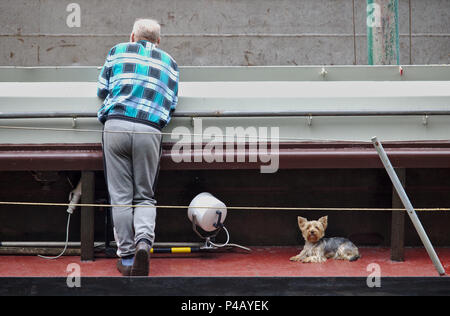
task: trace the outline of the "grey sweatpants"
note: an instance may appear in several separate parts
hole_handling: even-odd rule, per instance
[[[106,178],[111,204],[116,205],[143,205],[139,207],[112,207],[112,213],[114,228],[114,234],[118,249],[117,256],[122,257],[134,254],[137,241],[147,239],[152,245],[155,237],[156,203],[154,196],[154,186],[158,171],[161,152],[161,135],[160,131],[148,125],[121,120],[108,120],[105,124],[103,138],[103,146]],[[138,134],[144,131],[151,134]]]

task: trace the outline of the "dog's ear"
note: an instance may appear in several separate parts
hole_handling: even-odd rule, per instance
[[[298,216],[298,224],[301,231],[304,225],[305,225],[308,220],[305,218]]]
[[[323,225],[324,229],[324,231],[327,227],[328,221],[328,216],[323,216],[325,217],[321,217],[318,221]]]

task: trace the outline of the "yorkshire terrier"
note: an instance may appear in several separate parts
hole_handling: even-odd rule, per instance
[[[300,261],[304,263],[323,263],[329,258],[352,261],[355,261],[361,257],[357,248],[349,239],[337,237],[333,238],[323,238],[328,224],[328,216],[325,216],[316,221],[308,221],[306,218],[298,217],[298,224],[303,236],[305,240],[305,245],[301,253],[289,259],[292,261]]]

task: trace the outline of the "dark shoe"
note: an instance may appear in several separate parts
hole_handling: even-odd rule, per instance
[[[117,262],[117,265],[116,265],[119,272],[124,276],[130,276],[131,274],[132,266],[127,266],[123,265],[122,261],[120,258]]]
[[[149,266],[150,250],[151,248],[149,244],[145,242],[142,241],[137,244],[134,262],[131,271],[131,276],[148,276],[149,274]]]

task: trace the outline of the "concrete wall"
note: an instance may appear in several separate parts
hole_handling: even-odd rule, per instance
[[[172,54],[181,65],[278,65],[367,64],[366,25],[366,0],[353,0],[153,0],[0,0],[0,65],[21,66],[66,65],[101,65],[109,48],[118,42],[127,41],[135,17],[154,17],[162,23],[164,35],[161,46]],[[400,0],[401,64],[450,64],[450,0]],[[67,27],[66,19],[70,13],[65,10],[70,2],[79,3],[81,10],[81,27]]]

